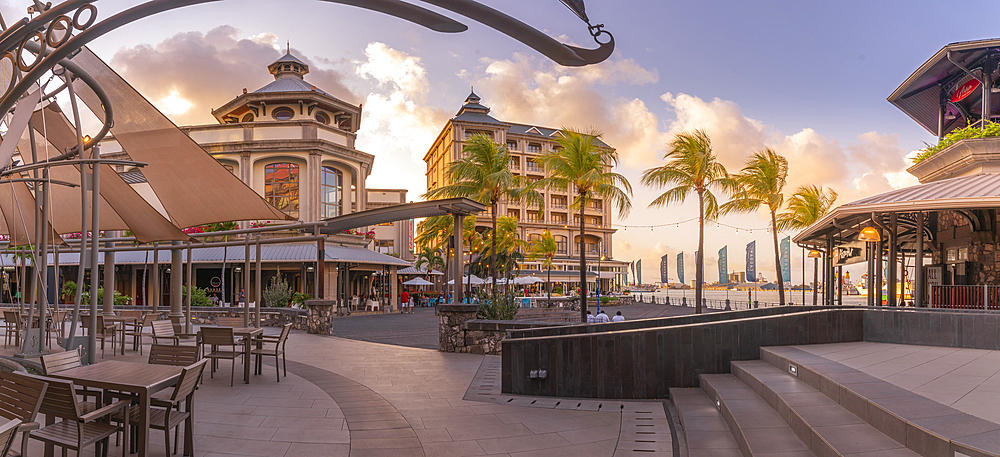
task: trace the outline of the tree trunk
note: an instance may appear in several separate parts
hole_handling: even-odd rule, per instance
[[[497,214],[497,203],[495,200],[492,204],[491,215],[492,232],[491,241],[490,271],[492,280],[491,290],[491,294],[494,298],[495,302],[497,277],[496,262]]]
[[[579,269],[580,267],[580,302],[581,322],[587,322],[587,295],[586,272],[585,230],[585,221],[584,212],[586,201],[586,193],[580,193],[580,235],[579,233],[580,240],[579,244],[580,254]]]
[[[552,292],[551,283],[551,267],[552,269],[551,256],[548,263],[549,263],[547,271],[547,281],[546,279],[547,287],[547,297],[548,295],[546,307],[551,307],[551,290]]]
[[[784,307],[786,303],[784,293],[784,282],[782,272],[779,246],[778,241],[778,237],[776,227],[776,218],[774,210],[771,210],[771,228],[775,254],[777,278],[779,295],[779,305]]]
[[[703,269],[704,243],[704,221],[705,217],[704,210],[704,199],[703,195],[704,191],[698,191],[699,201],[699,248],[695,259],[696,265],[696,284],[695,297],[696,307],[695,305],[696,314],[702,314],[702,302],[704,275]]]

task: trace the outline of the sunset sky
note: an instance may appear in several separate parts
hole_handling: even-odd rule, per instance
[[[632,213],[618,223],[636,226],[685,221],[697,216],[696,199],[668,209],[647,209],[656,192],[638,185],[641,171],[662,162],[663,147],[673,134],[699,128],[707,131],[722,162],[734,173],[751,152],[770,146],[790,159],[790,174],[786,194],[805,183],[835,188],[843,203],[917,182],[906,171],[905,156],[936,139],[884,99],[913,71],[946,43],[995,37],[997,4],[982,4],[975,13],[954,4],[924,1],[752,2],[711,0],[691,2],[587,0],[588,15],[615,35],[617,52],[604,63],[582,68],[562,68],[523,45],[483,25],[445,11],[441,12],[470,26],[468,32],[443,35],[395,18],[347,6],[314,0],[231,0],[189,7],[144,19],[97,39],[90,47],[179,125],[214,123],[210,111],[247,89],[256,90],[272,79],[264,67],[284,53],[286,44],[312,67],[306,80],[339,98],[365,106],[357,148],[376,156],[370,187],[406,188],[414,201],[426,190],[422,157],[447,119],[455,114],[472,86],[498,119],[552,127],[598,128],[623,159],[619,169],[635,185]],[[657,281],[660,256],[685,251],[688,279],[694,276],[693,252],[697,247],[697,224],[689,222],[678,227],[619,229],[615,237],[615,259],[643,261],[643,280]],[[742,230],[706,226],[706,279],[716,281],[716,251],[728,244],[730,270],[742,270],[744,245],[757,239],[759,268],[770,281],[775,277],[768,233],[760,230],[767,222],[764,212],[721,220]],[[583,23],[557,0],[481,0],[565,42],[594,47]],[[122,0],[96,1],[100,20],[141,2]],[[28,2],[0,1],[0,8],[7,23],[24,16]],[[801,282],[799,249],[793,248],[793,283]]]

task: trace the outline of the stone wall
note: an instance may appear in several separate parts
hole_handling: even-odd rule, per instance
[[[437,305],[436,309],[439,317],[439,351],[444,352],[470,352],[467,350],[459,350],[465,347],[465,332],[464,325],[467,321],[475,319],[476,314],[478,310],[478,305],[472,304],[448,304],[444,305]]]
[[[475,319],[478,305],[460,305],[438,305],[437,309],[439,316],[439,351],[444,352],[452,352],[497,355],[501,354],[501,342],[506,338],[508,331],[557,326],[566,324],[558,322],[525,322]]]
[[[261,308],[262,327],[279,327],[291,322],[293,330],[307,330],[307,322],[305,310],[286,308],[277,308],[271,309]],[[199,325],[215,325],[219,317],[237,317],[242,318],[244,314],[243,308],[213,308],[209,309],[197,308],[192,308],[192,323]],[[169,311],[159,311],[160,320],[169,320]],[[250,319],[251,325],[255,316],[251,309]]]

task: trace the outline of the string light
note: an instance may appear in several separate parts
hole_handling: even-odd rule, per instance
[[[659,228],[668,227],[672,225],[679,230],[681,225],[690,222],[698,221],[699,225],[701,222],[698,217],[693,218],[676,222],[671,222],[659,224],[645,225],[612,224],[613,227],[621,228],[626,232],[628,228],[650,228],[652,232],[654,228]],[[770,232],[770,227],[755,227],[751,228],[745,227],[740,227],[723,223],[717,221],[713,221],[719,230],[723,227],[733,229],[738,233],[743,229],[751,234],[755,231],[761,231]]]

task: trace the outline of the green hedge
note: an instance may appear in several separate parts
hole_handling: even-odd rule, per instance
[[[955,130],[948,134],[935,145],[930,145],[926,148],[914,159],[914,163],[918,163],[922,161],[953,144],[963,139],[996,137],[1000,136],[1000,123],[995,123],[987,120],[985,129],[977,126],[971,126]]]

